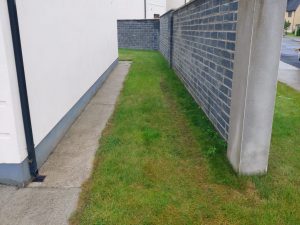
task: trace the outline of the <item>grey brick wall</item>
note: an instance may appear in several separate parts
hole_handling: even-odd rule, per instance
[[[238,0],[195,0],[195,1],[178,10],[173,13],[173,68],[183,82],[190,93],[205,112],[216,128],[226,140],[228,139],[232,84],[235,43],[236,37],[237,12],[238,8]]]
[[[119,48],[141,49],[152,50],[159,50],[159,36],[160,24],[159,20],[118,20],[118,40]]]
[[[159,50],[168,61],[195,100],[201,107],[207,115],[221,135],[227,140],[228,138],[233,72],[233,68],[235,48],[238,0],[194,0],[194,1],[175,11],[171,11],[162,16],[159,20],[119,20],[118,23],[119,48],[144,49]]]
[[[172,10],[161,16],[160,21],[160,29],[159,46],[159,50],[169,63],[171,65],[172,44],[172,28],[173,22],[172,24],[173,13],[174,11]]]

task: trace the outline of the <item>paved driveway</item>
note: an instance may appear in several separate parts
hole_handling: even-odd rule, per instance
[[[282,43],[281,57],[281,61],[282,61],[293,66],[300,68],[300,62],[298,59],[298,53],[294,50],[296,49],[300,49],[300,38],[292,37],[284,37]]]

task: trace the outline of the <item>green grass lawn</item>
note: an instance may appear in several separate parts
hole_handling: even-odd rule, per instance
[[[298,37],[293,33],[287,33],[286,35],[290,37]]]
[[[120,59],[134,61],[119,99],[115,112],[103,134],[96,157],[92,177],[84,184],[77,212],[71,217],[71,224],[100,225],[136,225],[228,224],[254,225],[273,224],[300,224],[300,94],[284,85],[279,83],[269,170],[268,175],[259,177],[240,177],[233,172],[226,158],[226,145],[213,128],[211,124],[187,92],[167,63],[158,52],[121,50]]]

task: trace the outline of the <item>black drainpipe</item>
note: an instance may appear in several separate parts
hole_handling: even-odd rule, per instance
[[[8,9],[11,29],[12,38],[14,51],[15,61],[17,74],[20,98],[22,113],[24,128],[27,147],[29,167],[32,178],[36,178],[38,175],[38,171],[35,152],[31,120],[30,113],[28,98],[26,83],[25,73],[23,59],[21,42],[20,35],[18,19],[16,4],[15,0],[7,0]]]
[[[144,19],[147,19],[147,0],[144,0]]]

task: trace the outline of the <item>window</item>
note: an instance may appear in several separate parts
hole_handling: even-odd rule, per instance
[[[160,14],[154,14],[154,17],[155,19],[159,19],[160,18]]]
[[[289,12],[288,13],[288,17],[292,17],[292,13],[294,12],[291,11]]]

